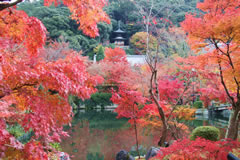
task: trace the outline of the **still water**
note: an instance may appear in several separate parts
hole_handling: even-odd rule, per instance
[[[90,112],[81,113],[77,114],[74,119],[71,127],[66,127],[66,130],[70,133],[70,137],[64,139],[61,145],[63,151],[71,155],[73,160],[114,160],[117,152],[118,152],[122,149],[129,151],[133,155],[137,155],[135,147],[134,130],[127,122],[127,119],[116,119],[116,114],[111,112],[104,112],[88,111]],[[221,117],[216,117],[209,119],[202,117],[198,117],[196,120],[185,123],[192,129],[198,126],[208,125],[212,125],[216,126],[221,129],[221,136],[222,138],[226,130],[228,119]],[[155,135],[151,133],[146,130],[138,128],[141,154],[143,155],[146,154],[147,149],[152,146],[156,146],[158,141],[159,135],[158,137],[157,132]]]

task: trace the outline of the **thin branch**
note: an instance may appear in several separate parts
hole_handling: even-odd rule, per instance
[[[215,48],[219,51],[224,55],[228,55],[220,48],[219,49],[218,42],[215,42],[217,41],[213,38],[212,42],[211,40],[212,44],[214,44]]]
[[[238,82],[236,77],[235,74],[235,69],[232,59],[230,55],[229,48],[229,44],[227,44],[227,56],[229,60],[230,66],[232,67],[233,73],[233,77],[235,82],[237,86],[237,97],[240,98],[240,92],[239,94],[240,90],[240,87],[239,82]]]
[[[218,61],[219,68],[221,81],[222,85],[223,85],[226,92],[228,96],[232,102],[234,108],[236,105],[236,104],[233,97],[231,96],[225,83],[223,76],[222,68],[221,63],[222,62]]]
[[[14,6],[19,3],[23,1],[24,0],[13,0],[15,1],[7,2],[0,2],[0,11],[1,11],[7,8]]]
[[[219,47],[216,41],[213,39],[214,44],[217,50],[219,51],[228,58],[228,61],[233,71],[233,78],[237,86],[237,97],[240,98],[240,85],[235,75],[235,69],[230,53],[230,42],[232,41],[228,42],[224,42],[223,40],[219,40],[221,41],[227,46],[227,50],[226,53],[221,49]],[[222,69],[221,65],[220,68]],[[222,70],[221,71],[222,73]]]
[[[38,83],[36,82],[32,82],[34,83],[26,83],[15,87],[10,90],[15,91],[16,91],[24,87],[29,86],[34,86]],[[9,94],[8,92],[8,94],[4,93],[0,94],[0,99],[4,97]]]
[[[188,87],[188,85],[186,85],[182,93],[179,97],[172,109],[168,118],[167,117],[167,122],[168,122],[172,115],[172,114],[177,107],[177,105],[183,97],[185,92],[187,91]],[[189,79],[188,83],[190,81]]]

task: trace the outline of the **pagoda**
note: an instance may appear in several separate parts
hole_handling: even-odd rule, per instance
[[[118,21],[118,30],[117,30],[113,32],[115,36],[117,37],[113,38],[114,42],[115,45],[120,46],[124,46],[125,44],[126,38],[124,38],[124,35],[127,33],[125,31],[121,30],[120,21]]]

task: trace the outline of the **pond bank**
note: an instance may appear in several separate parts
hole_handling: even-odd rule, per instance
[[[127,119],[116,119],[116,113],[103,111],[105,112],[88,111],[90,112],[80,113],[76,115],[72,123],[72,127],[64,127],[70,134],[70,138],[65,138],[61,144],[63,151],[73,155],[72,160],[106,160],[115,159],[116,154],[122,149],[129,151],[132,156],[137,156],[135,144],[134,134],[134,130],[130,126],[127,121]],[[210,119],[206,119],[203,117],[197,117],[199,118],[185,123],[192,128],[199,126],[208,125],[216,125],[220,128],[222,136],[226,130],[227,124],[224,123],[229,121],[226,119],[220,119],[223,117],[217,117]],[[144,155],[151,146],[156,146],[158,141],[159,136],[148,132],[148,131],[143,129],[139,129],[139,133],[140,149],[141,155]]]

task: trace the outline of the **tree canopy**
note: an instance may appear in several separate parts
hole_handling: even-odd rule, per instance
[[[86,60],[73,50],[60,49],[56,47],[51,47],[57,54],[66,55],[53,59],[48,59],[43,58],[46,54],[47,50],[43,48],[46,41],[46,28],[40,20],[34,17],[29,17],[24,11],[20,11],[9,7],[17,4],[10,2],[0,4],[1,15],[0,16],[0,81],[0,137],[0,158],[9,159],[48,159],[49,151],[55,152],[50,143],[61,141],[61,136],[67,136],[67,133],[63,131],[63,125],[67,124],[71,121],[72,115],[72,109],[68,102],[68,95],[72,94],[77,96],[82,99],[89,98],[92,93],[96,92],[95,86],[104,80],[98,76],[91,76],[86,70]],[[63,1],[64,4],[69,7],[73,19],[81,23],[78,28],[88,35],[94,37],[98,35],[97,23],[101,21],[105,21],[109,24],[109,19],[102,9],[105,5],[105,1],[88,1],[82,0],[80,1]],[[8,129],[18,124],[25,134],[31,133],[27,140],[21,141],[9,132]],[[55,14],[52,23],[59,21],[62,23],[62,28],[68,27],[68,20],[56,14],[56,11],[49,9],[45,11]],[[60,1],[45,1],[44,3],[50,5],[51,3],[60,4]],[[41,10],[42,17],[45,13],[44,10]]]

